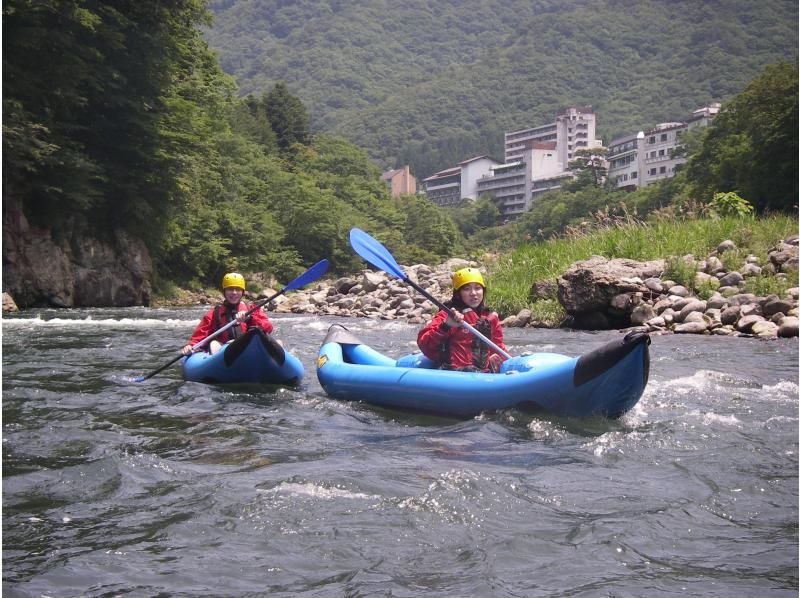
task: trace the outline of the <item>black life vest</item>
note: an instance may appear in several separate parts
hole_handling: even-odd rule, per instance
[[[213,331],[218,330],[235,319],[236,314],[240,311],[240,304],[233,306],[227,303],[223,303],[215,306],[212,321]],[[234,340],[243,334],[240,324],[231,327],[217,337],[216,340],[223,344],[230,340]]]

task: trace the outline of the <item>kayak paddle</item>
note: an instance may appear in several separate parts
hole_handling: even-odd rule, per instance
[[[384,246],[361,229],[352,228],[349,235],[350,245],[359,256],[372,265],[403,281],[419,292],[438,307],[452,316],[452,311],[428,292],[410,279],[402,270],[393,257]],[[513,357],[484,335],[467,323],[463,321],[462,326],[506,359]]]
[[[318,262],[299,276],[287,284],[279,291],[267,298],[257,301],[253,305],[245,314],[245,320],[256,310],[288,291],[300,288],[318,279],[327,272],[329,264],[327,259],[323,259]],[[191,352],[193,352],[226,330],[241,322],[234,320],[192,346]],[[146,380],[154,376],[181,359],[184,355],[181,353],[164,365],[146,375],[135,378],[134,381],[139,382]]]

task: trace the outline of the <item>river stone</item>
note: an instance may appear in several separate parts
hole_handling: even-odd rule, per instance
[[[558,288],[557,280],[552,279],[551,279],[534,282],[529,292],[529,297],[531,301],[546,300],[552,300],[557,298]]]
[[[720,321],[725,325],[732,325],[736,323],[739,318],[740,310],[741,309],[739,305],[729,306],[723,310],[720,317]]]
[[[717,246],[716,250],[719,255],[727,251],[735,250],[737,248],[734,242],[730,240],[724,240]]]
[[[745,279],[742,274],[736,271],[731,271],[723,276],[719,279],[720,287],[729,286],[736,286]]]
[[[762,304],[762,313],[766,318],[779,312],[786,313],[793,307],[792,303],[786,300],[781,299],[774,295],[769,295]]]
[[[672,301],[668,298],[662,298],[653,305],[655,312],[659,314],[668,308],[672,307]]]
[[[661,329],[666,328],[667,324],[662,316],[656,316],[646,322],[646,325],[651,328],[659,328]]]
[[[741,293],[729,297],[729,305],[743,305],[753,303],[759,299],[753,294],[747,293]]]
[[[656,314],[653,306],[646,303],[642,303],[634,308],[631,314],[630,320],[633,325],[640,325],[653,319]]]
[[[656,277],[651,277],[644,280],[645,287],[654,293],[660,294],[664,292],[665,289],[660,279]]]
[[[728,300],[719,293],[715,292],[707,301],[707,308],[712,309],[723,309],[728,306]]]
[[[756,336],[764,338],[775,337],[777,336],[779,328],[777,324],[769,321],[760,321],[753,324],[750,332]]]
[[[699,321],[694,321],[676,325],[672,330],[676,333],[682,333],[701,334],[706,332],[708,328],[707,323],[702,319]]]
[[[558,279],[558,300],[567,312],[572,315],[605,310],[613,297],[623,293],[645,290],[640,282],[634,282],[659,275],[664,270],[664,260],[657,260],[649,262],[641,262],[625,259],[610,259],[600,256],[593,256],[589,259],[573,263]]]
[[[685,287],[681,285],[673,285],[668,291],[670,295],[676,295],[680,297],[686,297],[691,294],[689,290]]]
[[[368,271],[362,275],[360,283],[365,292],[372,292],[378,289],[379,286],[385,281],[385,277],[382,275]]]
[[[705,271],[709,274],[715,274],[721,272],[725,270],[724,266],[720,259],[715,256],[710,256],[706,261],[706,267]]]
[[[707,306],[706,302],[701,300],[694,300],[682,307],[676,319],[677,321],[681,322],[685,321],[688,314],[694,312],[698,312],[702,313],[706,310]]]
[[[3,291],[2,296],[2,312],[14,312],[18,311],[18,307],[9,293]]]
[[[780,323],[777,336],[787,338],[798,336],[798,318],[793,316],[786,316]]]
[[[333,288],[339,293],[344,294],[348,294],[351,289],[356,285],[356,280],[350,277],[343,277],[336,280],[333,284]]]
[[[742,332],[750,332],[753,325],[757,322],[765,321],[763,317],[758,315],[748,315],[740,318],[736,323],[736,329]]]
[[[741,272],[743,276],[748,277],[756,276],[760,275],[762,271],[761,267],[755,264],[751,263],[747,263],[742,267]]]
[[[692,322],[697,321],[704,321],[708,325],[709,321],[704,315],[704,314],[698,311],[692,311],[687,313],[682,321],[684,323]]]

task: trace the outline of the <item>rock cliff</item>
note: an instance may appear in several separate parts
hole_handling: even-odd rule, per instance
[[[77,232],[55,238],[50,230],[31,225],[17,202],[4,197],[3,216],[3,292],[9,293],[20,308],[37,306],[72,307],[118,307],[150,304],[152,264],[149,253],[143,242],[122,231],[113,231],[106,240],[87,237]]]

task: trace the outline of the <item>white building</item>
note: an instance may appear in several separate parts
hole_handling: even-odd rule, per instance
[[[523,143],[520,159],[491,167],[491,172],[477,181],[478,194],[490,197],[495,203],[503,220],[513,219],[530,209],[536,196],[559,187],[563,178],[571,178],[571,174],[564,171],[563,163],[559,161],[556,141],[537,141],[529,139]]]
[[[602,141],[596,138],[596,117],[591,106],[577,106],[564,109],[556,115],[556,122],[546,125],[505,133],[505,163],[520,160],[527,143],[531,141],[540,142],[555,142],[559,161],[566,166],[573,158],[576,151],[580,149],[587,149],[602,147]]]
[[[686,122],[669,122],[661,123],[649,130],[615,139],[609,144],[609,150],[606,157],[608,161],[608,179],[615,183],[616,188],[632,190],[638,187],[643,187],[655,181],[673,176],[678,168],[686,161],[686,157],[675,151],[682,147],[681,136],[686,132],[697,127],[709,126],[720,109],[720,103],[714,103],[694,111]]]
[[[440,171],[422,181],[425,194],[430,201],[441,207],[452,207],[460,204],[463,199],[475,200],[478,196],[478,180],[490,173],[492,167],[501,163],[488,156],[479,156],[461,162],[457,166]]]

